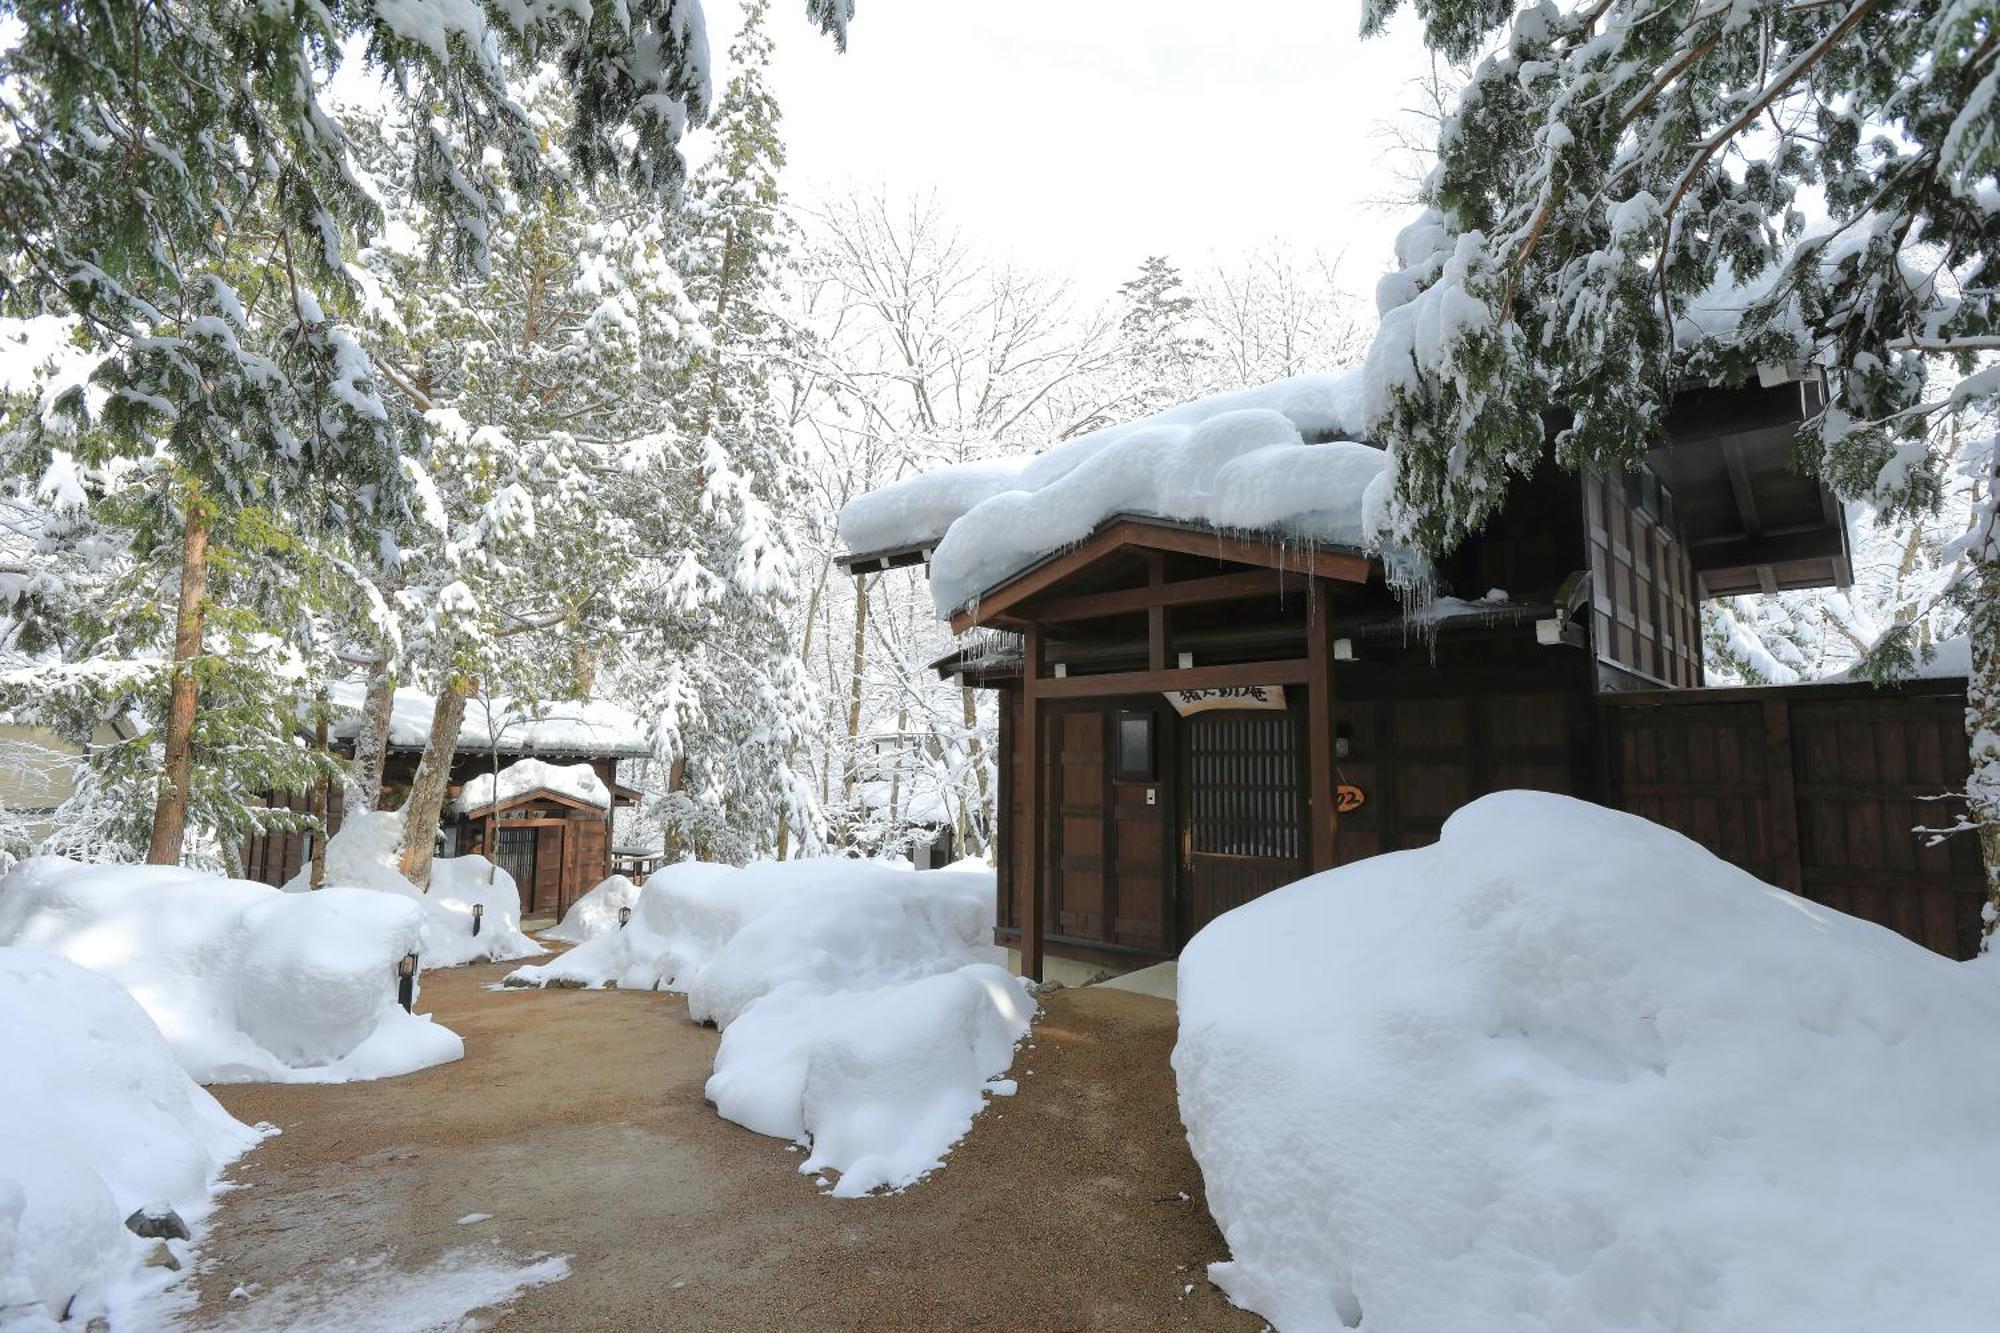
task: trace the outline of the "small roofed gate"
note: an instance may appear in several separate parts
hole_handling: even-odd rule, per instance
[[[1878,923],[1946,956],[1965,959],[1977,953],[1984,888],[1976,840],[1963,834],[1939,841],[1919,830],[1954,826],[1966,815],[1962,795],[1970,768],[1964,726],[1965,690],[1961,681],[1919,681],[1886,690],[1863,685],[1643,692],[1601,698],[1615,805],[1682,833],[1761,879],[1853,916]]]
[[[1197,714],[1183,721],[1186,780],[1182,854],[1187,890],[1183,897],[1184,938],[1189,938],[1215,917],[1308,873],[1305,730],[1294,711],[1248,712],[1220,711]]]

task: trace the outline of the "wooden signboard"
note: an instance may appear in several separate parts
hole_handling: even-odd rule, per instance
[[[1210,711],[1227,710],[1284,711],[1287,706],[1283,685],[1253,685],[1165,691],[1165,697],[1182,717]]]

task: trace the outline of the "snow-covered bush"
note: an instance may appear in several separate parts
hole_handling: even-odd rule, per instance
[[[156,1023],[184,1069],[199,1082],[330,1082],[390,1076],[459,1058],[464,1051],[457,1034],[398,1008],[396,968],[400,958],[421,948],[425,914],[415,904],[386,894],[341,888],[291,895],[267,886],[176,867],[83,865],[57,857],[37,857],[19,864],[0,884],[0,944],[58,955],[120,983]]]
[[[580,944],[617,929],[619,909],[635,907],[640,888],[624,875],[613,874],[576,900],[557,925],[540,933],[541,939]]]
[[[42,1316],[50,1329],[67,1309],[76,1328],[97,1314],[110,1314],[115,1327],[126,1304],[166,1278],[166,1270],[140,1267],[149,1243],[125,1227],[124,1219],[138,1209],[164,1204],[194,1227],[208,1210],[211,1188],[222,1167],[257,1141],[259,1133],[235,1120],[183,1071],[155,1023],[118,984],[57,957],[0,946],[0,1069],[7,1071],[6,1114],[0,1121],[0,1327],[36,1327]]]
[[[688,862],[662,869],[640,891],[629,927],[602,933],[546,964],[516,970],[509,983],[666,988],[685,992],[691,1017],[724,1029],[706,1096],[728,1120],[812,1147],[801,1170],[839,1172],[833,1192],[845,1196],[907,1185],[935,1167],[969,1128],[991,1080],[1004,1073],[1035,1008],[1019,980],[1003,969],[1004,955],[990,943],[995,899],[992,873],[912,872],[854,860],[818,859],[735,868]]]
[[[429,891],[420,890],[399,872],[402,817],[392,810],[349,816],[327,844],[323,885],[374,890],[410,899],[422,907],[424,926],[420,957],[425,967],[451,967],[479,961],[509,961],[538,956],[546,952],[520,929],[520,896],[512,876],[480,855],[433,860]],[[287,892],[304,892],[310,887],[306,870],[284,885]],[[473,905],[484,906],[478,935],[473,934]]]
[[[1591,1333],[1612,1327],[1706,1333],[1990,1328],[2000,1293],[1988,1239],[2000,1208],[2000,988],[1890,932],[1774,889],[1648,821],[1557,796],[1513,791],[1486,797],[1451,816],[1436,846],[1375,857],[1283,888],[1219,918],[1187,945],[1179,969],[1181,1032],[1174,1056],[1183,1118],[1232,1258],[1210,1270],[1226,1293],[1288,1333],[1356,1327],[1376,1332]]]

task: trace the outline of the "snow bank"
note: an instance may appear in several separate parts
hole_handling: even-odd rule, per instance
[[[1677,835],[1634,817],[1541,793],[1488,796],[1451,816],[1436,846],[1377,857],[1282,888],[1218,919],[1187,946],[1180,965],[1181,1035],[1174,1054],[1183,1119],[1233,1258],[1210,1271],[1229,1296],[1289,1332],[1356,1327],[1378,1333],[1478,1328],[1483,1333],[1657,1329],[1696,1333],[1989,1328],[2000,1305],[2000,1273],[1989,1252],[2000,1196],[2000,1139],[1991,1130],[2000,1095],[2000,992],[1985,978],[1888,932],[1766,886]]]
[[[77,1328],[98,1314],[114,1315],[148,1287],[164,1286],[167,1270],[140,1267],[155,1242],[139,1240],[123,1223],[134,1211],[163,1204],[195,1228],[208,1210],[211,1190],[222,1167],[257,1141],[259,1133],[235,1120],[184,1072],[154,1022],[117,983],[56,957],[0,946],[0,1068],[7,1072],[6,1113],[0,1124],[0,1326],[47,1316],[49,1328],[68,1309]]]
[[[1311,543],[1356,547],[1365,544],[1364,493],[1384,468],[1383,452],[1352,440],[1362,429],[1360,377],[1310,375],[1188,403],[1141,420],[1079,436],[1022,465],[981,464],[909,478],[853,500],[839,514],[839,534],[849,550],[862,553],[918,544],[941,536],[930,562],[933,597],[941,615],[960,608],[1034,561],[1082,540],[1114,514],[1133,513],[1230,529],[1270,531]]]
[[[518,761],[502,769],[497,776],[490,772],[480,773],[465,783],[454,807],[461,813],[478,810],[540,790],[548,790],[586,804],[609,809],[612,794],[590,764],[558,765],[530,758]]]
[[[511,876],[479,854],[433,860],[429,892],[422,891],[400,874],[401,815],[391,810],[349,816],[327,844],[324,885],[390,893],[418,904],[424,917],[419,956],[424,967],[451,967],[479,961],[510,961],[539,956],[547,952],[520,929],[520,896]],[[290,894],[309,890],[309,874],[304,870],[283,888]],[[478,935],[473,934],[473,905],[484,907]]]
[[[706,1095],[723,1116],[751,1129],[811,1146],[801,1170],[838,1172],[832,1192],[846,1197],[905,1186],[936,1167],[978,1114],[989,1082],[1005,1072],[1034,1006],[990,939],[995,899],[993,873],[913,872],[862,861],[827,859],[728,867],[683,862],[659,871],[641,888],[629,927],[597,935],[546,965],[518,969],[509,983],[669,988],[686,992],[690,1015],[724,1030]]]
[[[118,982],[154,1020],[186,1072],[200,1082],[333,1082],[390,1076],[459,1058],[464,1050],[456,1034],[396,1005],[397,961],[421,947],[424,917],[417,905],[388,895],[340,887],[302,895],[177,867],[84,865],[52,856],[24,861],[0,882],[0,944],[54,954]]]
[[[624,875],[613,874],[577,899],[556,926],[540,933],[542,939],[579,944],[616,930],[618,926],[617,914],[620,909],[635,907],[640,888]]]

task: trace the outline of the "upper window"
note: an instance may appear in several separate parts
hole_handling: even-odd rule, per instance
[[[1130,782],[1151,782],[1155,776],[1154,736],[1156,719],[1151,712],[1121,712],[1117,719],[1116,780]]]

